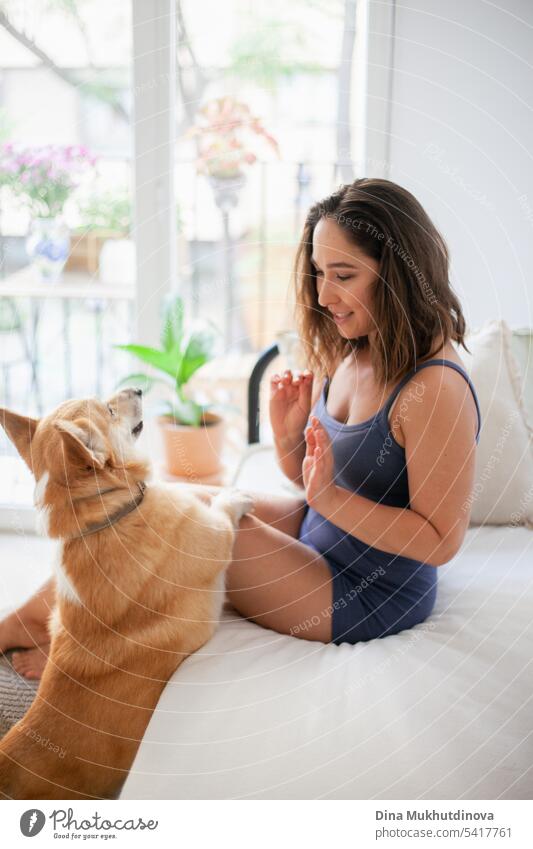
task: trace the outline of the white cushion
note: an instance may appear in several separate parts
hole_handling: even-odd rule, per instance
[[[524,405],[526,410],[527,417],[529,422],[533,424],[533,329],[526,328],[514,329],[512,335],[512,350],[518,364],[521,374],[522,382],[521,386]]]
[[[532,432],[522,400],[522,380],[517,362],[511,349],[512,333],[504,321],[492,321],[480,330],[469,335],[466,341],[472,355],[461,350],[461,355],[475,387],[481,408],[482,426],[477,453],[475,481],[472,496],[471,524],[519,525],[524,524],[533,528],[533,447]]]

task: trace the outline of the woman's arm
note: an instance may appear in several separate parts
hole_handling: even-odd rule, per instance
[[[410,508],[397,508],[379,504],[334,484],[332,451],[327,433],[317,420],[313,428],[306,432],[308,450],[304,463],[308,504],[333,523],[370,546],[437,566],[449,561],[460,548],[469,521],[475,461],[475,436],[477,425],[477,414],[473,396],[464,378],[448,368],[434,366],[424,370],[424,376],[416,378],[424,387],[420,403],[410,404],[400,426],[405,448],[410,498]]]
[[[275,451],[278,464],[285,476],[299,487],[304,488],[302,473],[302,465],[306,450],[306,445],[303,432],[300,445],[291,444],[278,439],[274,438]]]

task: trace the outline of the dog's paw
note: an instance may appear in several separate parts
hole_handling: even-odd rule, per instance
[[[214,501],[230,515],[236,528],[241,518],[247,513],[253,512],[255,508],[254,499],[250,494],[241,490],[233,488],[223,491],[217,495]]]
[[[239,514],[239,519],[244,515],[255,511],[255,503],[253,497],[248,493],[242,490],[234,489],[231,492],[231,497],[234,501],[236,510]]]

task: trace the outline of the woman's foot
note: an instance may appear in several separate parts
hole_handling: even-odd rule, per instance
[[[25,647],[32,648],[50,641],[50,636],[47,625],[50,614],[55,602],[55,588],[53,580],[50,580],[22,606],[17,610],[5,617],[0,623],[0,654],[11,648]]]
[[[45,622],[27,615],[23,616],[20,610],[10,614],[0,622],[0,654],[11,648],[25,647],[30,648],[49,642],[50,636]]]
[[[49,648],[49,643],[37,647],[18,652],[14,652],[12,656],[12,663],[15,670],[22,676],[30,680],[36,680],[40,679],[44,670],[47,661]]]

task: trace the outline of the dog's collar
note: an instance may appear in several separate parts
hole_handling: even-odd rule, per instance
[[[106,521],[99,523],[92,524],[88,526],[78,534],[67,538],[65,541],[69,541],[82,538],[110,527],[115,524],[138,507],[141,503],[144,497],[147,487],[145,481],[138,481],[137,484],[139,491],[138,495],[121,508],[115,513],[108,517]]]
[[[95,498],[103,496],[112,492],[116,492],[123,488],[123,487],[114,486],[101,490],[100,489],[95,492],[74,499],[70,499],[72,504],[76,504],[82,501],[86,501]]]

